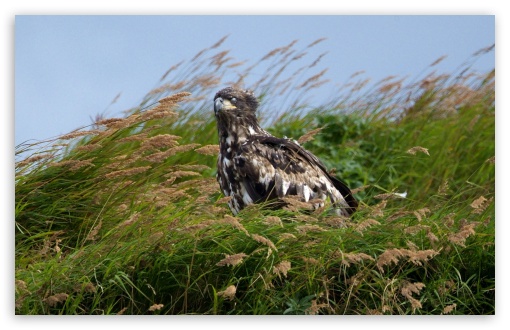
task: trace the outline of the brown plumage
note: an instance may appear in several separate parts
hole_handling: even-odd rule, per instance
[[[314,208],[322,207],[327,199],[331,201],[338,215],[348,216],[355,212],[358,204],[347,186],[328,172],[320,160],[293,140],[285,138],[276,138],[259,126],[255,113],[258,106],[258,101],[251,91],[236,89],[229,87],[219,91],[214,98],[214,110],[217,121],[220,149],[217,165],[217,179],[224,194],[233,197],[228,204],[235,215],[249,204],[267,201],[276,201],[275,205],[284,205],[281,198],[291,196],[299,196],[302,201],[306,202],[314,200]]]

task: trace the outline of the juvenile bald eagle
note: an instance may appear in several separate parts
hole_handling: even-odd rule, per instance
[[[323,207],[326,199],[330,199],[338,215],[348,216],[355,212],[358,204],[347,186],[329,173],[318,158],[291,139],[274,137],[259,126],[255,113],[258,106],[258,100],[251,91],[236,89],[229,87],[218,91],[214,98],[214,110],[217,121],[220,150],[217,163],[217,179],[224,194],[232,197],[228,204],[234,215],[249,204],[275,200],[281,202],[283,197],[298,196],[304,203],[315,199],[314,208]]]

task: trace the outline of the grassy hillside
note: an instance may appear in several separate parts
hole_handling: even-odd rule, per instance
[[[97,118],[96,123],[50,141],[17,146],[16,178],[15,235],[16,314],[495,314],[495,71],[481,75],[467,69],[449,74],[431,74],[410,83],[393,78],[372,84],[355,73],[333,99],[311,109],[306,98],[327,81],[315,58],[306,63],[305,50],[316,46],[321,40],[295,51],[295,42],[272,51],[250,68],[228,57],[227,51],[218,51],[222,41],[198,53],[194,59],[171,68],[162,78],[159,87],[149,92],[138,105],[121,118]],[[307,139],[304,144],[354,190],[361,206],[351,219],[334,217],[325,210],[310,212],[297,203],[285,209],[268,211],[259,205],[245,209],[233,218],[214,178],[218,136],[212,112],[212,97],[235,69],[240,80],[229,82],[253,89],[261,96],[261,119],[273,135]],[[244,80],[261,67],[267,68],[261,80],[249,84]],[[490,52],[492,47],[475,54],[473,60]]]

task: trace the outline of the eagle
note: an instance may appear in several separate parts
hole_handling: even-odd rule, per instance
[[[358,204],[347,185],[329,173],[323,163],[314,155],[292,139],[275,137],[261,127],[258,122],[256,113],[259,103],[252,91],[227,87],[217,92],[214,97],[214,108],[219,138],[219,153],[217,161],[217,180],[221,189],[225,196],[230,196],[229,207],[234,215],[250,204],[272,201],[274,205],[284,206],[286,197],[294,196],[303,202],[311,202],[314,208],[324,207],[326,200],[330,201],[337,215],[347,217],[354,213]]]

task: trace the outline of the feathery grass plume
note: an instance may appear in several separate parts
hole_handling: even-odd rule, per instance
[[[278,275],[280,278],[282,274],[286,278],[287,276],[288,271],[291,269],[291,262],[289,261],[284,261],[286,260],[282,261],[278,264],[274,266],[272,270],[274,274]]]
[[[329,305],[325,303],[317,304],[317,299],[313,299],[311,302],[311,306],[305,310],[305,314],[308,315],[317,315],[319,311],[323,308],[330,307]]]
[[[149,307],[148,311],[152,312],[155,311],[162,309],[164,306],[164,304],[154,304]]]
[[[281,240],[291,239],[296,240],[297,238],[294,234],[288,233],[284,233],[279,236]]]
[[[456,302],[455,304],[454,302],[453,304],[445,306],[445,307],[442,312],[442,314],[450,314],[457,306]]]
[[[64,167],[64,166],[68,167],[70,171],[74,172],[83,167],[91,167],[96,166],[91,162],[96,158],[90,158],[92,159],[82,160],[63,160],[58,162],[54,162],[49,165],[51,166],[60,167]]]
[[[419,222],[423,221],[422,220],[422,217],[424,217],[429,213],[431,212],[430,209],[425,207],[414,211],[413,213],[416,217]]]
[[[362,186],[357,188],[351,189],[352,194],[356,194],[363,191],[368,188],[372,186],[370,185],[364,185]]]
[[[203,146],[194,150],[196,152],[203,155],[215,156],[219,154],[219,145],[205,145],[207,146]]]
[[[321,232],[325,231],[325,229],[317,225],[314,225],[306,224],[304,225],[296,226],[295,228],[300,234],[305,235],[309,232]]]
[[[428,149],[420,146],[416,146],[407,150],[407,154],[408,153],[412,155],[416,155],[417,152],[421,152],[426,154],[426,155],[430,156]]]
[[[263,223],[269,226],[276,226],[283,227],[283,224],[279,216],[268,216],[264,218]]]
[[[473,210],[471,212],[474,214],[481,214],[490,204],[493,200],[493,197],[492,197],[488,199],[483,196],[480,196],[480,197],[473,201],[470,205],[471,206]]]
[[[384,198],[381,202],[371,208],[370,216],[375,217],[382,217],[384,214],[383,210],[384,210],[387,204],[387,200],[384,200]]]
[[[354,230],[363,235],[363,231],[366,229],[376,225],[380,225],[381,223],[374,219],[367,219],[355,225],[354,226]]]
[[[236,287],[233,285],[229,285],[225,290],[217,292],[218,297],[222,297],[229,300],[233,300],[235,297],[236,291]]]
[[[413,250],[418,247],[414,246],[412,251],[408,251],[408,257],[409,261],[418,266],[421,266],[426,262],[433,258],[439,254],[439,251],[433,250],[434,249],[423,250]]]
[[[232,198],[232,196],[226,196],[224,197],[223,197],[219,199],[214,203],[216,204],[225,204],[229,202]]]
[[[103,176],[107,179],[112,179],[122,177],[128,177],[148,171],[152,167],[150,166],[139,166],[141,167],[137,167],[129,169],[123,170],[119,170],[107,173]]]
[[[277,251],[277,249],[273,242],[270,240],[260,235],[256,234],[251,234],[250,236],[256,241],[265,245],[272,249],[272,250]]]
[[[374,196],[375,199],[379,199],[383,200],[394,199],[405,198],[404,193],[403,194],[399,193],[382,193],[384,194],[379,194]]]
[[[401,288],[401,294],[408,299],[408,300],[411,304],[413,311],[413,312],[417,309],[421,309],[422,307],[421,302],[413,297],[412,295],[415,294],[419,294],[421,291],[425,286],[425,284],[418,282],[414,283],[408,282],[404,282]]]
[[[247,235],[250,236],[248,232],[244,226],[237,220],[238,219],[229,215],[225,215],[223,219],[220,221],[223,223],[228,224],[237,229],[243,232]]]
[[[25,159],[25,160],[15,163],[16,167],[22,167],[27,165],[41,160],[53,158],[55,156],[52,154],[39,154],[41,155],[36,155]]]
[[[160,163],[164,161],[166,159],[176,154],[192,150],[198,146],[200,145],[192,142],[191,144],[183,145],[172,147],[165,151],[157,152],[150,155],[146,156],[146,160],[147,160],[154,163]]]
[[[141,147],[141,148],[148,147],[156,149],[158,149],[174,147],[178,144],[177,140],[182,138],[179,136],[168,134],[161,134],[149,138],[149,139],[143,141]]]
[[[88,131],[75,131],[58,137],[59,140],[68,140],[73,139],[77,137],[80,137],[90,135],[95,135],[103,132],[100,130],[90,130]]]
[[[418,224],[418,225],[411,226],[404,229],[404,233],[412,235],[414,235],[423,230],[425,230],[429,231],[431,226]]]
[[[243,259],[247,256],[245,253],[238,253],[233,255],[225,254],[225,258],[215,264],[218,266],[226,266],[224,265],[231,266],[235,266],[241,263],[242,263]]]
[[[87,152],[90,152],[101,148],[102,147],[101,145],[96,143],[97,144],[90,144],[79,146],[76,147],[76,150]]]
[[[59,304],[60,303],[64,302],[68,299],[69,295],[65,293],[59,293],[48,297],[44,299],[44,302],[51,307],[53,307]]]
[[[301,258],[305,263],[315,265],[319,265],[320,263],[317,259],[310,257],[306,257],[302,256]]]
[[[449,234],[448,237],[448,241],[456,245],[458,245],[462,247],[465,247],[465,243],[466,239],[472,235],[476,234],[475,233],[474,227],[476,226],[476,223],[468,223],[464,225],[463,225],[458,232]]]
[[[323,128],[324,127],[320,127],[310,131],[303,135],[297,140],[299,144],[302,144],[306,142],[310,141],[314,139],[314,135],[318,134]]]
[[[367,254],[361,252],[357,253],[344,253],[340,251],[341,257],[342,257],[342,261],[341,263],[347,267],[349,267],[353,264],[357,264],[361,263],[365,260],[375,261],[374,260],[374,258]]]
[[[491,164],[495,164],[495,156],[493,156],[489,158],[485,161]]]

